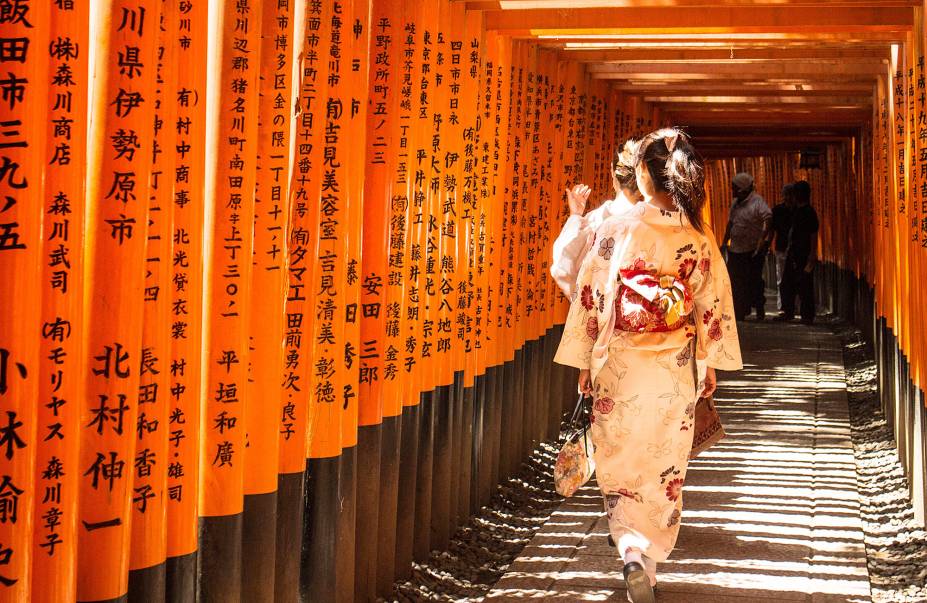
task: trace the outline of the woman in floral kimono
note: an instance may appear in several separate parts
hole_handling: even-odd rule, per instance
[[[604,497],[611,536],[623,558],[629,598],[635,603],[652,603],[657,561],[665,561],[674,547],[680,525],[682,493],[693,436],[694,414],[697,399],[712,394],[716,385],[715,369],[739,370],[742,366],[728,276],[712,231],[703,224],[704,180],[702,163],[685,134],[675,129],[663,129],[644,137],[637,152],[637,182],[645,200],[623,214],[608,219],[597,229],[592,247],[581,266],[577,284],[578,294],[571,307],[555,362],[580,368],[579,390],[594,396],[592,435],[597,480]]]
[[[572,300],[576,292],[576,282],[581,262],[590,249],[595,231],[607,218],[624,212],[632,207],[641,199],[636,180],[635,166],[638,141],[629,139],[616,154],[612,166],[613,186],[616,194],[615,198],[604,202],[597,208],[583,215],[591,190],[587,185],[579,184],[567,191],[570,215],[553,245],[553,257],[550,271],[552,276],[566,296]]]

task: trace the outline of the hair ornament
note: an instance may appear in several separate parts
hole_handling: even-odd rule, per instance
[[[674,130],[672,135],[667,136],[664,140],[667,148],[670,153],[673,153],[678,139],[679,134],[679,130]]]

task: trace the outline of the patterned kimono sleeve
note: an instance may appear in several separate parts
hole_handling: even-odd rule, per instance
[[[593,348],[598,332],[598,322],[596,308],[592,307],[590,289],[590,284],[582,279],[577,284],[579,293],[573,301],[567,316],[561,341],[554,359],[556,363],[582,369],[590,369]]]
[[[553,245],[553,252],[550,272],[556,283],[568,298],[572,299],[575,293],[576,282],[580,266],[587,250],[592,232],[585,217],[577,215],[570,215]]]
[[[714,235],[709,231],[701,243],[700,259],[690,280],[693,292],[696,333],[696,360],[703,365],[720,370],[738,370],[743,368],[736,323],[734,316],[730,279],[725,264],[714,239]]]

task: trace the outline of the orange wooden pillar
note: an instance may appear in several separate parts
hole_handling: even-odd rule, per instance
[[[553,118],[556,124],[557,134],[554,147],[556,155],[557,165],[556,173],[559,178],[560,186],[554,191],[557,196],[555,220],[557,227],[557,234],[569,216],[569,210],[565,192],[572,182],[572,158],[567,147],[570,143],[569,137],[570,121],[571,120],[569,103],[571,96],[571,84],[567,77],[569,65],[567,61],[559,60],[555,73],[558,86],[554,101],[558,109]],[[564,322],[569,301],[562,293],[556,299],[554,314],[554,320],[559,326]]]
[[[927,53],[927,29],[924,22],[926,13],[924,5],[915,7],[914,56],[914,90],[912,96],[916,99],[912,116],[914,126],[911,133],[912,155],[911,167],[917,178],[916,184],[912,188],[912,210],[914,214],[911,221],[911,240],[914,244],[914,269],[917,274],[923,274],[927,267],[927,140],[919,136],[920,128],[927,126],[927,101],[924,97],[927,93],[927,67],[925,67],[925,53]],[[923,392],[927,390],[927,336],[922,329],[915,329],[917,357],[917,362],[912,380]],[[914,287],[917,298],[911,306],[920,309],[920,320],[915,324],[923,322],[924,315],[923,304],[927,302],[927,296],[920,288]]]
[[[0,599],[12,601],[29,600],[33,584],[33,556],[48,553],[33,547],[33,529],[49,533],[40,517],[33,515],[33,503],[40,503],[44,487],[36,479],[36,458],[39,453],[38,438],[48,437],[45,425],[37,426],[36,405],[42,378],[52,376],[45,361],[40,363],[40,334],[43,316],[42,297],[46,288],[36,275],[44,275],[43,264],[47,262],[42,243],[45,190],[45,170],[49,157],[46,152],[49,123],[45,108],[48,104],[50,15],[47,5],[29,4],[7,13],[0,26],[4,55],[3,142],[0,147],[0,274],[4,274],[4,285],[0,291],[0,397],[3,443],[0,459],[0,492],[5,502],[0,518]],[[74,547],[73,540],[58,547],[59,557],[65,558]],[[72,457],[70,471],[78,470]],[[73,382],[77,377],[72,373],[66,376]],[[55,352],[53,358],[64,358]]]
[[[901,307],[904,294],[903,276],[906,246],[899,235],[899,222],[903,222],[906,208],[905,155],[905,134],[906,122],[904,109],[906,94],[905,67],[906,57],[903,44],[893,48],[890,76],[891,119],[890,130],[890,187],[891,195],[888,201],[888,264],[886,272],[890,293],[886,307],[888,311],[888,326],[892,333],[889,387],[882,390],[884,394],[890,391],[888,402],[892,407],[890,411],[894,428],[895,441],[902,447],[904,439],[903,426],[904,419],[900,393],[900,350],[905,345],[904,318]]]
[[[470,412],[472,433],[471,462],[469,480],[468,513],[475,513],[484,497],[483,488],[485,481],[483,422],[487,393],[491,387],[491,360],[487,344],[491,323],[491,304],[489,262],[491,256],[490,231],[490,196],[492,156],[492,133],[496,126],[494,122],[494,72],[496,68],[489,55],[490,34],[483,34],[481,14],[470,12],[467,19],[467,28],[470,51],[468,73],[475,84],[476,119],[474,123],[472,136],[468,138],[468,160],[472,161],[470,187],[472,191],[475,223],[472,229],[471,261],[474,278],[472,343],[475,359],[472,366],[473,392]]]
[[[473,123],[475,104],[475,90],[466,88],[466,28],[459,25],[466,22],[466,7],[458,3],[449,5],[443,15],[447,44],[444,59],[448,65],[446,79],[447,85],[445,119],[447,126],[447,146],[442,158],[446,176],[443,182],[450,200],[442,206],[442,233],[448,241],[444,246],[442,262],[442,289],[449,292],[446,318],[441,327],[442,339],[449,350],[448,365],[452,371],[449,397],[450,403],[449,415],[450,451],[449,457],[447,535],[451,536],[468,516],[462,512],[461,495],[461,478],[470,464],[466,457],[465,424],[472,420],[465,413],[464,379],[467,361],[466,334],[470,288],[468,277],[468,255],[467,244],[470,219],[466,216],[464,162],[465,149],[464,130]]]
[[[411,95],[411,88],[400,86],[403,70],[404,2],[373,2],[370,24],[372,62],[369,69],[369,93],[367,143],[367,181],[372,184],[364,193],[364,283],[361,302],[368,322],[362,323],[361,341],[364,348],[374,339],[377,345],[361,359],[360,385],[361,391],[360,426],[370,423],[370,410],[378,409],[380,413],[379,501],[377,507],[377,537],[376,592],[383,597],[391,590],[396,571],[396,555],[401,466],[400,459],[403,434],[403,387],[407,377],[400,360],[405,297],[404,278],[408,202],[406,182],[408,166],[408,126],[400,119],[402,94]],[[380,217],[374,208],[378,204],[384,206]],[[370,395],[373,400],[365,406],[364,395]]]
[[[510,130],[512,158],[518,157],[510,166],[509,181],[511,185],[507,196],[506,219],[508,223],[508,247],[506,251],[506,263],[509,273],[506,280],[504,315],[504,324],[511,339],[507,345],[506,366],[512,366],[517,412],[522,418],[523,426],[520,440],[521,446],[515,454],[526,449],[532,425],[525,425],[527,400],[526,376],[527,370],[526,364],[525,275],[527,248],[525,212],[530,155],[527,150],[527,121],[526,108],[530,103],[530,93],[528,79],[530,74],[529,61],[530,43],[512,41],[512,70],[513,86],[516,92],[512,102],[512,120]],[[507,419],[511,406],[504,397],[500,399],[501,414],[497,422],[499,434],[496,438],[497,455],[505,459],[504,466],[500,461],[498,480],[503,480],[510,471],[515,460],[509,447],[503,444],[501,426]]]
[[[509,361],[514,359],[514,347],[509,302],[515,277],[511,269],[509,254],[511,248],[512,226],[510,215],[510,197],[509,188],[514,167],[511,160],[512,148],[511,128],[515,122],[516,105],[510,91],[515,82],[513,41],[509,38],[497,34],[492,36],[489,52],[495,69],[493,85],[497,116],[492,136],[492,197],[490,208],[493,215],[492,244],[494,255],[491,263],[492,293],[492,326],[488,345],[493,354],[492,365],[494,369],[484,401],[483,424],[483,435],[485,454],[485,469],[482,476],[485,481],[481,488],[483,497],[488,500],[494,486],[499,480],[500,470],[499,463],[500,429],[502,406],[511,397],[515,381],[514,366]]]
[[[421,3],[422,9],[417,24],[420,41],[416,58],[418,63],[412,121],[414,159],[413,164],[411,241],[410,302],[417,305],[417,330],[409,333],[407,350],[415,362],[419,394],[419,425],[413,544],[413,559],[424,563],[431,550],[432,506],[433,497],[435,408],[437,403],[436,389],[439,376],[435,356],[436,340],[435,323],[440,301],[433,286],[436,247],[438,243],[434,213],[436,209],[438,192],[433,185],[434,172],[433,155],[433,118],[438,99],[435,82],[439,0],[427,0]]]
[[[564,193],[561,183],[563,176],[561,166],[561,155],[559,146],[560,124],[557,118],[559,111],[558,99],[560,83],[557,78],[557,57],[542,53],[538,59],[545,82],[544,101],[542,108],[542,145],[545,150],[544,167],[545,173],[544,184],[545,188],[544,209],[545,213],[543,259],[542,269],[544,300],[543,318],[550,347],[547,358],[550,362],[547,388],[551,396],[549,411],[550,430],[559,429],[561,409],[564,404],[561,398],[563,394],[564,371],[551,360],[560,340],[555,314],[559,299],[562,295],[550,275],[553,242],[560,233],[560,206]]]
[[[289,212],[291,100],[293,75],[292,62],[295,2],[266,2],[260,4],[261,25],[256,177],[254,195],[254,238],[253,263],[248,291],[250,296],[249,343],[251,355],[247,403],[244,409],[247,443],[244,453],[244,490],[242,543],[243,551],[276,551],[280,410],[285,396],[296,383],[281,379],[284,360],[287,224]],[[270,601],[275,593],[275,555],[251,556],[242,567],[242,599],[249,601]]]
[[[171,340],[170,335],[171,300],[174,175],[177,156],[172,145],[176,118],[176,83],[174,66],[176,59],[176,7],[162,2],[158,42],[153,128],[151,189],[148,202],[148,229],[146,242],[142,346],[139,367],[138,413],[134,435],[136,440],[134,460],[132,464],[133,484],[132,529],[129,565],[129,598],[163,599],[166,594],[166,575],[167,513],[168,437]]]
[[[310,447],[307,519],[311,570],[307,577],[308,588],[323,600],[341,601],[353,598],[354,545],[353,540],[354,504],[353,455],[344,463],[342,449],[355,443],[351,428],[356,416],[357,376],[348,367],[356,358],[347,338],[356,322],[357,280],[361,271],[356,258],[350,254],[352,228],[359,234],[359,224],[353,224],[348,195],[348,165],[351,155],[348,149],[351,126],[350,70],[353,4],[344,0],[321,6],[323,30],[320,34],[323,56],[329,57],[319,65],[329,84],[317,127],[321,129],[322,158],[318,213],[319,227],[315,274],[309,290],[315,293],[313,335],[316,355],[313,362],[312,397],[309,403],[318,406]]]
[[[512,400],[503,398],[499,424],[498,449],[504,463],[500,463],[499,480],[504,479],[512,473],[530,445],[534,423],[533,409],[534,401],[530,399],[529,381],[530,377],[530,350],[527,345],[529,329],[528,309],[529,299],[527,271],[528,258],[530,254],[527,223],[527,206],[530,193],[529,175],[532,164],[528,141],[531,117],[530,111],[533,95],[532,85],[531,50],[533,45],[527,42],[519,42],[517,46],[513,43],[512,59],[514,96],[511,156],[511,184],[507,201],[506,218],[509,222],[507,265],[511,276],[507,279],[505,313],[506,324],[512,339],[506,359],[512,364],[514,393]],[[517,420],[522,427],[518,446],[508,446],[504,443],[501,426],[508,423],[510,417]]]
[[[369,66],[367,75],[366,136],[363,202],[363,245],[358,356],[359,381],[358,400],[357,497],[356,534],[356,552],[355,597],[360,600],[374,600],[379,592],[386,594],[393,573],[392,560],[394,555],[400,436],[395,410],[398,399],[393,372],[391,381],[386,381],[385,364],[388,338],[386,329],[388,308],[388,277],[390,258],[391,205],[391,178],[396,159],[393,151],[397,132],[398,67],[400,60],[396,28],[399,22],[398,3],[373,1],[371,5],[369,28]],[[387,395],[393,397],[389,416],[384,416]],[[382,589],[378,584],[378,573],[382,576]]]
[[[86,401],[81,413],[82,435],[81,441],[78,560],[78,600],[107,600],[127,594],[131,512],[142,494],[133,488],[140,378],[146,240],[152,163],[153,123],[155,112],[156,55],[160,2],[106,2],[95,15],[98,34],[94,67],[88,171],[86,262],[84,275],[86,352],[89,365],[86,375]],[[125,134],[131,138],[126,148],[120,143]]]
[[[324,387],[320,381],[329,371],[327,362],[319,364],[319,349],[316,345],[316,322],[322,318],[316,305],[317,282],[319,277],[317,255],[320,217],[319,208],[324,146],[324,128],[328,81],[327,59],[331,13],[320,3],[307,2],[303,7],[299,45],[301,49],[298,88],[298,111],[293,133],[295,150],[290,195],[291,204],[287,242],[288,255],[286,304],[285,363],[283,370],[284,398],[279,420],[279,463],[276,553],[275,601],[289,601],[298,596],[300,586],[301,554],[304,546],[310,549],[312,563],[322,563],[322,559],[329,560],[311,580],[333,579],[333,566],[324,552],[327,538],[335,539],[329,532],[332,522],[322,523],[323,517],[313,514],[313,504],[306,508],[307,464],[315,445],[317,416],[330,405],[321,404],[320,396]],[[337,496],[337,489],[326,483],[332,496]],[[326,428],[332,429],[330,418],[326,415]],[[324,582],[326,588],[334,589],[333,582]],[[331,454],[332,444],[326,444],[326,453]]]
[[[537,394],[539,360],[535,317],[536,291],[534,284],[537,252],[535,230],[538,217],[536,205],[538,189],[534,175],[538,162],[532,141],[535,127],[535,107],[539,92],[536,80],[537,48],[535,44],[529,43],[523,48],[522,57],[524,76],[522,147],[523,161],[521,177],[521,193],[519,201],[519,221],[520,234],[515,241],[519,251],[518,269],[519,273],[518,295],[515,306],[518,318],[522,357],[521,382],[523,413],[526,426],[522,455],[511,460],[506,476],[516,472],[521,460],[528,454],[539,437],[541,407]]]
[[[459,187],[460,193],[458,228],[458,274],[466,283],[460,302],[460,312],[457,326],[464,360],[461,399],[459,414],[460,458],[458,476],[456,519],[462,524],[471,513],[471,496],[474,491],[475,434],[474,409],[482,381],[481,350],[483,277],[478,263],[481,251],[480,237],[483,221],[477,156],[481,139],[477,132],[482,126],[480,74],[481,26],[481,13],[474,11],[465,11],[459,63],[460,70],[458,103],[462,121]]]
[[[499,311],[501,280],[499,269],[501,262],[501,201],[499,192],[502,187],[498,173],[506,152],[500,131],[507,125],[507,113],[502,110],[504,101],[502,81],[504,69],[500,61],[499,36],[495,31],[488,31],[483,34],[482,64],[480,79],[482,105],[480,113],[483,122],[478,135],[480,142],[478,153],[480,196],[485,212],[483,243],[483,265],[486,276],[480,308],[483,314],[482,345],[485,352],[483,380],[475,398],[475,429],[478,433],[474,451],[473,475],[474,491],[471,501],[472,513],[488,502],[492,485],[491,481],[492,449],[488,434],[492,413],[491,405],[501,380],[498,367],[500,352],[496,344],[500,315]]]
[[[538,191],[535,197],[535,234],[534,289],[536,293],[535,308],[535,327],[539,343],[539,357],[536,376],[540,407],[538,434],[539,440],[546,440],[554,436],[559,426],[559,408],[561,401],[555,393],[556,389],[552,360],[555,350],[554,345],[559,342],[552,333],[549,310],[552,297],[550,270],[552,239],[551,211],[553,151],[551,143],[552,127],[550,116],[551,88],[550,67],[554,63],[552,54],[542,49],[538,51],[536,73],[537,99],[535,105],[536,122],[531,141],[533,155],[537,158],[533,175]]]
[[[331,299],[335,291],[336,271],[330,248],[337,232],[332,229],[338,225],[331,217],[333,210],[330,199],[320,200],[324,194],[321,184],[334,163],[332,144],[336,141],[325,136],[332,115],[339,116],[339,106],[329,104],[330,94],[327,84],[324,91],[317,98],[319,105],[317,111],[307,114],[313,118],[312,133],[320,135],[312,142],[319,147],[318,164],[318,181],[308,194],[308,201],[316,211],[316,256],[312,275],[313,279],[299,295],[307,295],[307,305],[313,315],[311,341],[314,347],[310,387],[310,405],[316,407],[308,444],[310,459],[337,459],[341,448],[341,392],[335,378],[343,378],[338,371],[343,362],[339,363],[343,349],[337,350],[334,329],[336,310]],[[330,50],[333,16],[332,7],[323,4],[310,7],[310,21],[317,20],[314,31],[319,38],[319,56],[326,56]],[[330,82],[328,61],[320,61],[317,65],[321,79]],[[294,295],[293,276],[291,268],[290,295]],[[342,2],[337,7],[340,12],[344,7]],[[341,30],[334,34],[340,38]]]
[[[874,304],[877,318],[876,332],[882,334],[886,325],[885,293],[886,289],[885,274],[885,244],[888,212],[887,206],[890,182],[889,163],[890,157],[889,144],[890,114],[891,108],[887,88],[887,75],[880,75],[875,93],[877,101],[874,108],[875,138],[873,147],[876,152],[876,163],[877,167],[873,181],[873,194],[876,223],[874,239],[875,247],[873,273],[875,292]],[[881,336],[877,345],[877,354],[881,357],[884,353],[885,345]],[[885,378],[880,370],[879,381],[880,389],[885,387]],[[883,399],[883,412],[885,409],[885,404]]]
[[[256,3],[245,6],[223,1],[216,8],[222,16],[219,34],[210,50],[210,81],[214,84],[207,99],[208,124],[206,154],[206,249],[204,301],[206,309],[203,351],[204,381],[201,449],[199,595],[207,600],[238,601],[242,595],[242,521],[246,434],[246,408],[248,401],[250,302],[248,291],[252,267],[255,174],[256,166],[259,58],[262,15]]]
[[[454,166],[447,166],[448,155],[453,147],[449,101],[450,97],[450,72],[451,4],[443,0],[438,0],[433,24],[429,102],[431,127],[428,147],[430,170],[428,181],[430,200],[426,231],[427,235],[425,281],[426,305],[430,306],[431,359],[434,364],[435,383],[432,395],[433,440],[432,449],[432,486],[429,534],[431,549],[445,549],[450,538],[449,527],[451,486],[451,465],[453,445],[453,392],[454,372],[451,331],[452,304],[455,298],[452,248],[456,243]]]
[[[165,129],[170,136],[164,150],[176,155],[172,173],[167,178],[173,185],[171,203],[173,214],[173,228],[170,234],[171,251],[170,316],[166,327],[171,335],[170,363],[164,367],[169,376],[169,416],[165,426],[168,444],[165,462],[167,470],[167,548],[166,595],[169,600],[187,600],[196,594],[196,570],[200,483],[201,399],[205,394],[201,384],[203,352],[203,297],[206,129],[207,121],[207,6],[200,2],[188,4],[186,11],[170,22],[177,42],[175,62],[185,67],[175,70],[176,85],[175,96],[166,100],[175,106],[175,122],[166,124]]]
[[[335,261],[340,262],[344,270],[338,290],[343,316],[341,339],[343,351],[339,355],[343,379],[339,395],[341,406],[341,452],[339,463],[338,552],[338,601],[354,601],[354,580],[358,559],[355,548],[357,504],[356,493],[358,477],[357,454],[358,432],[359,349],[361,312],[362,243],[366,124],[370,0],[352,0],[343,2],[344,16],[340,31],[343,56],[333,50],[331,66],[339,76],[337,83],[330,79],[328,117],[331,121],[326,123],[326,147],[337,155],[325,175],[334,181],[331,190],[323,179],[322,188],[323,210],[328,201],[338,210],[330,217],[340,225],[339,240],[332,245]],[[336,50],[339,43],[333,34],[332,43]],[[333,33],[339,24],[332,20]],[[338,113],[332,108],[338,103]]]
[[[526,312],[528,316],[528,337],[533,346],[533,355],[529,378],[530,386],[528,404],[534,407],[535,423],[532,440],[529,444],[528,455],[534,449],[535,445],[546,438],[550,399],[546,394],[546,380],[549,375],[545,334],[546,326],[543,315],[545,300],[544,289],[550,279],[546,257],[545,241],[546,201],[546,186],[542,179],[545,168],[544,163],[546,158],[542,152],[543,123],[544,119],[543,108],[546,97],[546,88],[541,62],[543,53],[535,46],[532,50],[530,69],[533,77],[533,100],[530,107],[531,121],[526,144],[531,156],[531,165],[529,171],[529,190],[526,220],[529,233],[529,254],[526,268],[528,281]]]
[[[523,219],[526,231],[525,244],[525,299],[524,303],[525,335],[527,349],[526,380],[526,407],[533,416],[530,438],[527,443],[526,454],[530,454],[534,447],[544,436],[546,429],[548,399],[541,394],[544,378],[542,370],[544,356],[542,322],[539,308],[543,306],[543,297],[539,275],[539,269],[543,253],[541,228],[544,218],[542,197],[545,191],[539,177],[543,165],[540,150],[541,105],[543,101],[543,77],[539,70],[540,49],[532,43],[529,47],[528,63],[529,101],[526,105],[526,126],[525,149],[529,161],[526,180],[527,192],[524,202],[525,213]],[[513,473],[517,470],[520,463],[514,463]]]
[[[80,50],[86,48],[89,32],[89,9],[75,4],[70,10],[57,6],[51,7],[49,67],[45,77],[49,82],[49,113],[45,134],[32,142],[47,141],[46,184],[42,205],[44,216],[42,224],[43,255],[40,371],[38,375],[37,438],[33,532],[31,601],[44,602],[76,600],[78,467],[80,416],[83,397],[82,365],[80,359],[83,252],[83,227],[87,128],[86,121],[89,81],[87,53]],[[74,87],[55,80],[55,74],[62,69],[71,71]]]
[[[898,443],[903,464],[910,473],[915,470],[914,464],[921,459],[916,459],[913,448],[921,435],[910,427],[916,423],[917,415],[912,384],[916,381],[920,366],[920,329],[916,328],[919,317],[918,304],[920,300],[917,285],[920,248],[916,222],[919,216],[919,178],[917,160],[917,116],[916,79],[918,71],[916,64],[917,58],[914,32],[909,33],[904,49],[906,89],[904,110],[905,128],[905,148],[904,165],[905,189],[904,212],[899,217],[899,242],[904,248],[901,275],[903,290],[901,316],[904,346],[901,351],[902,359],[900,370],[902,400],[904,420],[902,438]],[[832,158],[828,156],[828,163],[832,163]]]
[[[87,400],[82,413],[81,473],[78,586],[79,600],[111,599],[126,594],[129,563],[130,516],[133,505],[144,504],[145,493],[133,487],[136,435],[142,361],[142,308],[148,211],[152,165],[152,125],[155,113],[156,52],[160,2],[114,2],[95,15],[99,31],[94,80],[91,141],[89,158],[87,258],[85,276],[85,307],[88,362]]]
[[[394,564],[395,578],[410,576],[413,552],[414,522],[417,477],[419,418],[419,378],[411,335],[422,332],[417,326],[419,318],[417,284],[413,284],[412,273],[418,270],[418,260],[412,258],[412,246],[414,241],[416,148],[417,134],[414,127],[416,90],[421,76],[419,61],[421,38],[419,19],[422,9],[421,3],[403,3],[396,24],[396,39],[402,59],[399,66],[398,86],[396,166],[392,181],[393,193],[391,199],[389,302],[387,318],[387,335],[393,339],[385,358],[385,373],[388,379],[396,381],[397,394],[401,405],[399,463]]]
[[[915,155],[917,151],[917,98],[916,94],[917,60],[919,28],[915,27],[907,36],[905,47],[905,150],[904,167],[905,181],[905,200],[903,222],[899,224],[899,237],[904,249],[901,277],[903,289],[902,305],[903,337],[903,362],[899,372],[902,383],[900,389],[903,408],[904,424],[898,442],[903,464],[911,476],[909,483],[913,486],[921,473],[917,468],[923,461],[923,441],[919,432],[911,427],[919,423],[920,409],[915,409],[916,399],[911,385],[917,381],[920,364],[920,334],[923,329],[918,328],[920,309],[919,291],[917,285],[919,247],[915,244],[918,240],[912,234],[912,221],[917,220],[917,212],[919,174]],[[921,484],[918,488],[920,499],[924,494],[924,488]],[[921,17],[915,8],[915,18]]]
[[[422,21],[424,3],[404,3],[401,38],[403,55],[399,93],[400,140],[395,183],[397,205],[402,204],[404,236],[402,242],[401,266],[394,266],[403,281],[403,297],[400,311],[398,361],[402,378],[402,412],[400,459],[399,491],[397,507],[397,533],[395,558],[396,578],[402,578],[411,574],[416,524],[415,510],[418,492],[419,442],[420,438],[422,377],[419,368],[419,338],[422,334],[419,272],[421,266],[418,219],[420,198],[417,194],[419,133],[418,128],[417,92],[422,75],[421,56],[423,42]]]

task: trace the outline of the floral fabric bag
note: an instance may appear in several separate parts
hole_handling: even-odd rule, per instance
[[[593,457],[593,446],[589,430],[590,426],[589,411],[584,394],[580,394],[579,399],[566,429],[564,442],[556,460],[553,473],[555,488],[558,494],[565,497],[570,497],[590,479],[595,469],[595,463]]]
[[[720,416],[716,408],[712,395],[698,398],[695,409],[693,441],[689,456],[690,460],[695,458],[701,453],[718,443],[725,435]],[[695,361],[693,359],[693,373],[694,379],[698,384],[698,372]]]
[[[695,458],[701,453],[713,446],[726,436],[712,396],[700,398],[696,404],[694,426],[693,443],[689,456],[690,460]]]

